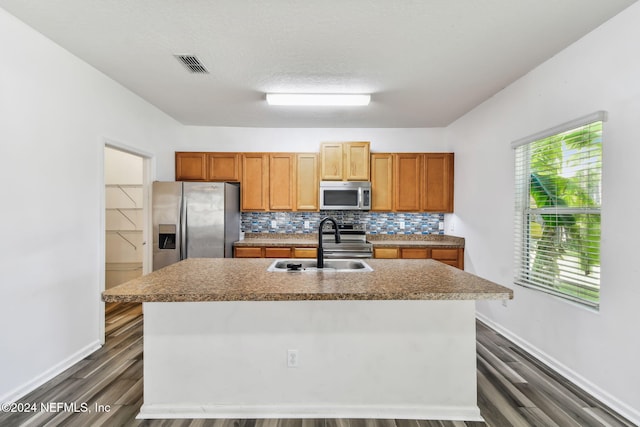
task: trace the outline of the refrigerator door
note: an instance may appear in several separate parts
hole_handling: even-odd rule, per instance
[[[183,236],[184,248],[183,259],[204,257],[209,258],[224,258],[224,183],[184,182],[183,209]]]
[[[154,182],[152,190],[152,213],[153,235],[153,269],[154,271],[171,264],[180,261],[181,255],[180,242],[182,238],[180,225],[182,206],[182,182]]]
[[[229,258],[233,257],[233,243],[240,239],[240,224],[241,220],[240,207],[240,190],[238,184],[225,183],[225,227],[224,248],[225,252],[224,256]]]

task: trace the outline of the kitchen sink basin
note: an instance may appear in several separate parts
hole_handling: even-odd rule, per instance
[[[373,271],[373,269],[365,262],[361,260],[343,259],[326,259],[324,262],[324,268],[317,268],[317,260],[293,259],[285,259],[283,260],[276,260],[268,267],[267,271],[274,272],[309,272],[326,271],[349,272],[358,272]]]

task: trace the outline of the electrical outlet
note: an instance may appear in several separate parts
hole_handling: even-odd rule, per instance
[[[310,227],[310,221],[306,220],[304,222],[304,229],[309,229]]]
[[[277,228],[277,224],[276,220],[271,220],[271,228],[273,229]]]
[[[400,221],[399,224],[399,228],[401,229],[405,229],[405,223],[404,221]]]
[[[287,351],[287,366],[290,368],[298,367],[299,365],[299,359],[298,350],[296,349],[290,349],[288,350]]]

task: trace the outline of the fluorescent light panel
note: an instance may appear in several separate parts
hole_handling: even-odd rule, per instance
[[[370,94],[299,94],[267,93],[266,98],[269,105],[282,106],[364,106],[370,103]]]

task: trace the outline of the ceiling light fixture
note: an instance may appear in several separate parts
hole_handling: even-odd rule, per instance
[[[369,104],[371,95],[367,94],[300,94],[268,93],[266,96],[267,104],[277,106],[365,106]]]

